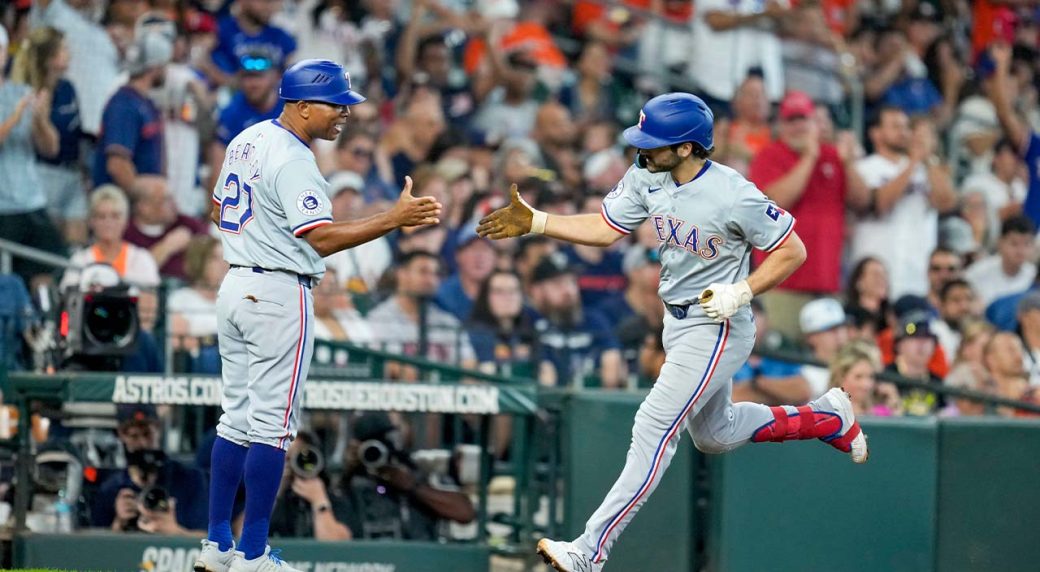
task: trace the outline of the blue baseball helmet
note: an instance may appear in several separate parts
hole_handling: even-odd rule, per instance
[[[353,105],[366,101],[365,97],[351,89],[349,74],[347,74],[342,66],[330,60],[310,59],[300,61],[289,68],[283,75],[279,89],[279,98],[289,101],[316,101],[339,105]]]
[[[706,150],[713,149],[713,128],[714,116],[709,107],[698,97],[688,93],[676,92],[660,95],[649,100],[641,110],[638,124],[626,129],[623,134],[626,141],[631,145],[640,149],[651,149],[688,142],[696,143]]]

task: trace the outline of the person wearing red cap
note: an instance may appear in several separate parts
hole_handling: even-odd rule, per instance
[[[793,338],[801,337],[797,319],[802,306],[820,295],[833,295],[840,290],[841,262],[844,240],[844,225],[846,205],[853,210],[863,210],[869,206],[869,190],[850,162],[856,159],[852,145],[842,143],[840,147],[820,141],[820,129],[815,116],[815,104],[805,93],[790,90],[781,103],[779,109],[778,139],[761,150],[753,159],[749,168],[749,178],[782,208],[789,210],[799,222],[799,232],[806,246],[808,257],[807,261],[775,289],[761,298],[776,329]],[[756,263],[761,262],[762,256],[755,256]]]

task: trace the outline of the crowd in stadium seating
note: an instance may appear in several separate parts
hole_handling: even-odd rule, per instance
[[[207,213],[226,143],[249,125],[278,116],[280,71],[299,59],[319,57],[341,61],[367,102],[354,107],[338,140],[313,144],[337,221],[365,216],[394,202],[407,174],[417,195],[434,195],[446,207],[441,226],[408,229],[328,258],[328,273],[314,292],[317,338],[343,340],[536,380],[543,385],[630,388],[651,383],[664,360],[660,337],[663,309],[657,294],[662,237],[648,224],[607,250],[562,244],[537,235],[494,243],[476,236],[475,221],[503,203],[513,182],[533,206],[552,213],[597,212],[602,198],[632,164],[633,152],[618,137],[650,96],[673,89],[693,90],[716,110],[716,161],[735,167],[794,217],[809,254],[806,264],[776,289],[753,302],[761,351],[796,350],[824,365],[800,365],[771,355],[753,357],[734,379],[734,397],[773,404],[804,402],[839,384],[852,394],[859,413],[869,415],[939,415],[1018,414],[875,380],[877,372],[1034,402],[1040,382],[1040,291],[1037,287],[1036,225],[1040,218],[1039,14],[1036,3],[987,0],[802,0],[754,2],[719,0],[474,0],[18,0],[4,4],[0,38],[0,238],[71,257],[73,263],[105,263],[138,289],[146,342],[123,366],[128,371],[218,373],[214,300],[227,266]],[[14,270],[30,293],[43,283],[71,287],[88,280],[73,270],[60,277],[39,264],[17,259]],[[172,343],[175,365],[153,339]],[[156,316],[158,284],[163,288],[164,316]],[[393,375],[409,382],[415,373],[401,367]]]

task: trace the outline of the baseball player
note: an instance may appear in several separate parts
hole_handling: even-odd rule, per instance
[[[351,89],[349,78],[340,65],[326,60],[304,60],[286,70],[278,92],[285,105],[279,117],[249,127],[230,141],[213,196],[212,219],[220,231],[225,259],[232,265],[218,292],[217,307],[223,383],[222,410],[213,451],[208,534],[194,568],[196,572],[292,571],[267,546],[268,525],[282,474],[286,450],[296,434],[303,390],[313,350],[313,312],[311,288],[325,271],[323,257],[374,239],[402,226],[438,224],[441,205],[431,197],[412,197],[409,177],[397,203],[390,210],[361,220],[334,223],[324,181],[309,146],[316,139],[335,140],[350,113],[348,108],[366,99]],[[230,524],[233,501],[243,477],[246,491],[244,526],[237,548],[233,541]],[[315,505],[315,519],[326,517],[328,505]]]
[[[511,204],[483,218],[477,232],[496,240],[534,232],[580,244],[606,246],[629,234],[648,219],[657,236],[662,267],[659,294],[666,306],[663,339],[667,359],[656,382],[636,414],[631,445],[621,475],[587,523],[584,533],[572,542],[541,539],[537,552],[559,572],[591,572],[601,570],[615,541],[658,484],[677,447],[681,431],[686,429],[702,453],[723,453],[749,442],[821,439],[860,462],[867,460],[866,438],[855,421],[851,402],[844,392],[835,388],[808,405],[771,407],[756,403],[731,403],[731,376],[749,357],[756,332],[748,302],[788,277],[805,260],[805,247],[793,229],[795,220],[734,170],[709,160],[713,147],[713,114],[700,98],[686,93],[670,93],[650,99],[640,113],[639,123],[623,132],[627,142],[638,149],[637,161],[604,199],[600,214],[550,215],[533,209],[511,188]],[[751,247],[771,253],[756,270],[749,274]]]

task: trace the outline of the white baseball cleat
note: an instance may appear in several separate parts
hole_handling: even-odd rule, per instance
[[[537,553],[542,556],[545,562],[559,572],[599,572],[603,569],[604,563],[593,563],[588,556],[572,543],[563,541],[554,541],[544,537],[537,543]]]
[[[820,439],[841,451],[849,453],[854,463],[866,463],[869,453],[866,434],[862,432],[860,426],[856,420],[850,397],[845,391],[839,388],[832,388],[815,401],[817,410],[837,414],[842,422],[842,428],[838,433]]]
[[[242,552],[238,552],[228,572],[303,572],[295,568],[291,567],[278,557],[277,554],[281,550],[277,550],[272,553],[271,547],[267,546],[263,555],[251,560],[246,560]]]
[[[193,572],[228,572],[236,555],[234,544],[228,551],[220,551],[218,543],[205,539],[202,542],[202,550],[195,561],[193,568]]]

